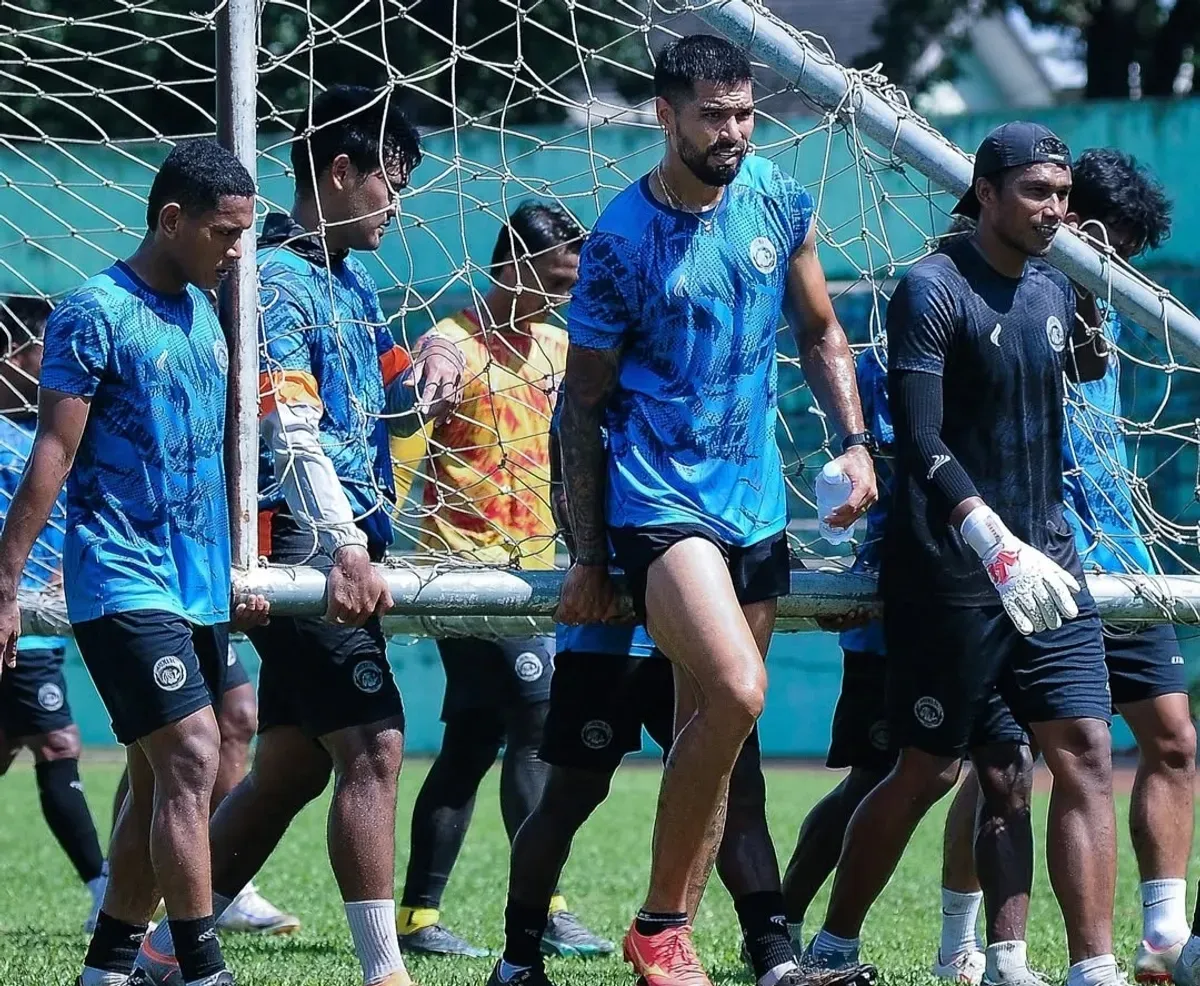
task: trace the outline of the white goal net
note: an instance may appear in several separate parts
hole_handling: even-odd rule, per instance
[[[377,253],[359,256],[379,286],[387,327],[406,347],[447,318],[468,333],[498,276],[492,253],[508,215],[529,200],[564,209],[586,230],[613,196],[652,168],[662,152],[650,98],[655,51],[678,34],[715,30],[705,20],[711,5],[635,0],[264,0],[258,3],[258,173],[262,212],[291,208],[290,143],[307,126],[314,97],[336,82],[366,85],[400,108],[421,128],[424,159],[400,197],[400,214]],[[145,196],[156,164],[179,136],[216,132],[217,16],[183,0],[76,0],[69,18],[42,0],[0,0],[0,297],[54,299],[135,246],[144,229]],[[481,360],[468,366],[469,399],[453,422],[392,443],[394,474],[377,489],[395,528],[390,564],[416,572],[464,572],[487,592],[489,573],[561,568],[567,560],[550,517],[545,435],[565,349],[561,308],[549,314],[532,353],[486,330]],[[762,65],[757,72],[755,150],[804,183],[815,198],[821,256],[838,314],[856,350],[883,349],[883,314],[893,283],[946,232],[954,198],[889,144],[872,140],[859,120],[864,92],[880,97],[912,126],[924,127],[899,93],[873,72],[847,72],[847,97],[833,106]],[[1113,457],[1108,465],[1127,485],[1157,573],[1186,576],[1199,573],[1200,408],[1194,372],[1163,317],[1151,326],[1128,325],[1119,338],[1127,463]],[[849,565],[848,548],[833,549],[817,535],[812,480],[833,451],[825,422],[799,370],[790,333],[781,326],[779,428],[792,507],[789,539],[798,567],[839,572]],[[787,35],[804,57],[825,63],[834,57],[822,40],[788,27]],[[1107,259],[1109,294],[1128,291],[1123,264]],[[29,387],[7,386],[8,411],[28,412]],[[20,376],[20,339],[6,339],[11,373]],[[360,421],[364,440],[377,421],[366,413]],[[770,23],[766,6],[744,5]],[[1157,299],[1167,292],[1140,278]],[[507,595],[493,612],[515,606]]]

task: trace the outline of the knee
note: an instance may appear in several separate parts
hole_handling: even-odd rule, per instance
[[[735,762],[730,778],[728,796],[728,810],[731,814],[737,811],[747,811],[764,810],[766,802],[766,786],[761,764],[761,756],[758,741],[758,735],[755,729],[747,739],[738,758]]]
[[[156,789],[160,788],[169,795],[185,795],[200,797],[207,804],[218,770],[220,746],[220,737],[214,721],[210,720],[208,724],[196,726],[180,737],[174,744],[166,760],[166,771],[155,770],[154,781]]]
[[[982,750],[972,751],[973,766],[978,779],[985,809],[989,814],[1007,815],[1027,810],[1030,804],[1034,761],[1032,753],[1028,746],[1015,744],[986,748]]]
[[[745,736],[749,734],[764,708],[766,687],[766,673],[760,657],[756,652],[751,660],[744,660],[736,670],[717,679],[710,687],[706,687],[701,698],[701,710],[708,713],[713,721]]]
[[[903,750],[896,767],[884,782],[898,786],[912,804],[926,810],[949,793],[958,781],[962,768],[961,758],[936,757],[911,750]]]
[[[351,735],[343,736],[338,749],[334,754],[334,769],[340,780],[348,780],[357,784],[395,786],[400,771],[403,754],[403,734],[399,729],[363,727],[349,731]]]
[[[243,746],[248,746],[253,739],[257,729],[257,709],[253,687],[246,685],[232,690],[225,695],[218,721],[221,743]]]
[[[1195,771],[1196,753],[1196,731],[1190,717],[1183,716],[1176,721],[1165,724],[1165,728],[1142,744],[1141,755],[1151,768],[1173,773],[1192,775]]]
[[[33,747],[35,759],[40,762],[46,762],[60,760],[79,760],[81,753],[81,744],[80,735],[77,727],[73,725],[66,728],[49,732],[38,738],[38,742]]]
[[[1054,742],[1043,743],[1043,749],[1047,764],[1056,781],[1078,784],[1111,786],[1111,738],[1109,726],[1098,719],[1078,719],[1058,724]]]
[[[612,773],[576,769],[570,770],[569,776],[564,776],[564,768],[551,768],[551,773],[535,811],[548,815],[565,828],[578,828],[606,799],[610,789]]]

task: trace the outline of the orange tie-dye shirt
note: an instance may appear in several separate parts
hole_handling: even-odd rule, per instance
[[[451,553],[483,563],[543,570],[554,566],[556,526],[550,510],[548,431],[558,385],[565,368],[567,341],[565,330],[546,324],[533,324],[528,334],[481,329],[473,311],[463,311],[438,323],[434,331],[456,344],[466,357],[463,402],[449,422],[434,429],[429,437],[423,500],[428,513],[423,520],[420,538],[423,548],[437,554]]]

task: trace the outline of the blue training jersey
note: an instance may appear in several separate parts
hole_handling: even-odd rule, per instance
[[[806,190],[766,159],[749,156],[709,218],[675,210],[654,199],[646,176],[624,190],[607,206],[581,250],[579,277],[566,318],[572,346],[596,349],[622,348],[618,387],[606,415],[610,446],[606,518],[611,527],[698,524],[728,543],[745,547],[784,529],[787,520],[785,487],[775,434],[777,390],[776,336],[781,320],[789,258],[805,239],[812,221],[813,202]]]
[[[36,430],[36,418],[32,415],[0,415],[0,525],[6,517],[31,451]],[[46,590],[61,581],[61,562],[66,523],[66,493],[60,493],[46,526],[36,540],[26,564],[20,584],[21,589],[35,591]],[[62,637],[47,637],[23,634],[18,640],[18,650],[31,650],[64,645]]]
[[[335,470],[358,523],[378,550],[391,545],[394,534],[386,503],[394,499],[394,483],[385,413],[387,409],[386,388],[407,365],[407,355],[401,358],[382,311],[375,282],[360,261],[350,255],[327,258],[318,244],[286,215],[269,215],[259,250],[260,306],[263,332],[260,391],[265,399],[286,391],[290,400],[308,401],[320,407],[319,441]],[[283,505],[285,496],[274,481],[274,465],[264,448],[260,465],[260,506],[267,508]]]
[[[138,609],[166,610],[203,626],[228,620],[230,595],[230,548],[223,451],[228,353],[213,304],[201,290],[191,286],[176,296],[153,292],[125,263],[120,262],[86,281],[53,310],[46,327],[41,387],[90,399],[89,416],[67,485],[67,531],[62,549],[68,615],[73,623]]]
[[[1068,384],[1063,448],[1066,515],[1074,533],[1077,548],[1085,569],[1121,573],[1155,571],[1150,553],[1142,538],[1129,482],[1129,462],[1121,425],[1120,367],[1118,353],[1114,350],[1109,356],[1107,372],[1100,380]],[[1115,345],[1121,333],[1120,318],[1113,310],[1104,321],[1104,336]]]
[[[878,498],[867,514],[866,531],[857,550],[853,571],[866,574],[878,575],[882,540],[891,498],[893,476],[891,461],[894,433],[888,398],[886,356],[882,349],[872,346],[861,353],[856,361],[857,384],[866,424],[880,445],[881,453],[875,460]],[[865,626],[842,632],[838,640],[843,650],[883,655],[885,651],[882,620],[874,619]]]

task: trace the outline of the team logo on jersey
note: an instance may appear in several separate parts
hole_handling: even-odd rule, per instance
[[[362,660],[354,668],[352,674],[354,684],[360,691],[369,694],[377,693],[383,687],[383,672],[375,663],[369,660]]]
[[[1055,316],[1049,316],[1046,323],[1046,331],[1049,342],[1053,350],[1057,352],[1062,352],[1065,347],[1066,339],[1065,330],[1060,320]]]
[[[612,726],[606,721],[596,719],[586,722],[581,731],[581,739],[585,746],[593,750],[600,750],[605,748],[611,743],[613,736]]]
[[[544,669],[543,662],[537,654],[530,652],[524,652],[517,657],[514,667],[517,675],[522,681],[531,682],[541,677]]]
[[[56,683],[43,683],[37,691],[37,702],[44,710],[52,712],[61,709],[64,703],[64,696],[61,688]]]
[[[213,341],[213,354],[218,367],[221,373],[227,373],[229,362],[228,348],[224,340],[220,338]]]
[[[687,297],[687,277],[686,272],[681,270],[668,279],[668,292],[675,297],[682,299]]]
[[[946,454],[938,454],[933,457],[933,461],[930,469],[927,474],[927,480],[931,480],[935,472],[950,461],[950,456]]]
[[[1173,666],[1177,665],[1181,665],[1185,664],[1185,662],[1181,655],[1176,655],[1171,658],[1171,662],[1170,662]]]
[[[763,273],[770,273],[775,269],[778,259],[777,252],[774,245],[767,237],[759,236],[752,240],[749,246],[749,255],[752,262],[757,269]]]
[[[873,748],[882,752],[886,752],[889,748],[890,744],[890,734],[888,724],[886,720],[878,720],[871,725],[868,734],[869,742]]]
[[[944,720],[944,709],[938,700],[930,696],[925,696],[918,699],[915,704],[913,710],[915,717],[922,726],[929,729],[934,729],[941,725]]]
[[[187,669],[181,660],[175,656],[165,656],[156,661],[152,670],[153,678],[160,689],[170,692],[176,691],[182,687],[187,679]]]
[[[989,339],[995,346],[1000,347],[1000,338],[1002,330],[1002,325],[998,322],[990,334]]]

